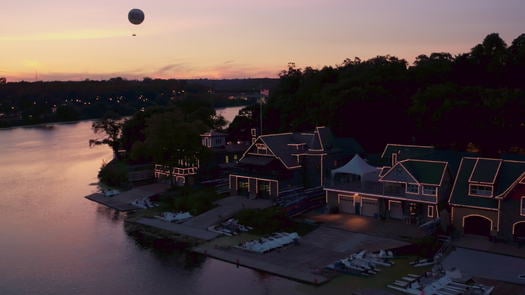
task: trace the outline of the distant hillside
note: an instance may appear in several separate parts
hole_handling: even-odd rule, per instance
[[[195,84],[204,86],[209,87],[219,92],[248,92],[255,91],[257,92],[261,89],[273,89],[279,83],[279,79],[263,78],[258,79],[227,79],[219,80],[205,79],[185,80],[190,84]]]

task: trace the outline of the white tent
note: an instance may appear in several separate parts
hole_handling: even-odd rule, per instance
[[[338,168],[331,171],[331,177],[333,181],[335,175],[339,173],[346,174],[351,174],[360,176],[361,181],[377,179],[379,174],[380,168],[375,167],[370,165],[358,155],[356,154],[350,161],[343,166]]]

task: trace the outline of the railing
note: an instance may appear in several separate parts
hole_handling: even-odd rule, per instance
[[[287,215],[292,216],[298,215],[302,213],[322,206],[325,204],[324,195],[322,187],[314,187],[305,189],[299,188],[295,188],[287,191],[283,194],[282,192],[279,196],[275,201],[276,205],[277,205],[285,209]]]
[[[345,190],[350,192],[379,195],[387,197],[394,197],[403,198],[408,200],[421,201],[427,201],[431,202],[435,200],[436,196],[427,196],[419,194],[406,194],[404,186],[394,186],[386,184],[380,182],[372,181],[340,183],[332,183],[328,181],[324,188],[332,189]]]
[[[163,165],[157,164],[155,166],[155,176],[157,177],[162,175],[163,176],[171,176],[169,175],[178,176],[182,176],[193,175],[197,174],[198,168],[199,167],[188,167],[184,168],[174,167],[171,170],[171,174],[170,172],[170,168],[171,167]]]

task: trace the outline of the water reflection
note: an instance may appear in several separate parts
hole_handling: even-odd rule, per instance
[[[115,223],[122,223],[125,219],[127,215],[126,213],[117,211],[102,205],[97,205],[97,209],[96,210],[98,214],[105,217]]]
[[[65,294],[128,294],[132,295],[153,294],[233,294],[297,294],[298,283],[260,273],[220,261],[189,253],[186,245],[164,240],[155,241],[146,236],[127,230],[124,221],[126,215],[87,200],[83,197],[98,190],[96,176],[102,161],[109,161],[112,156],[111,150],[103,145],[89,149],[87,140],[92,137],[91,122],[87,121],[71,124],[59,124],[52,130],[41,130],[33,128],[14,128],[0,130],[0,232],[2,236],[0,247],[0,294]]]
[[[164,237],[151,232],[146,231],[141,227],[126,222],[124,227],[127,235],[133,239],[139,248],[150,251],[164,266],[175,266],[187,270],[191,270],[200,267],[207,257],[190,251],[192,246],[190,243]]]

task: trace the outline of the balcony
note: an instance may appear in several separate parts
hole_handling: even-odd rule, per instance
[[[178,167],[173,167],[170,173],[170,167],[158,164],[156,164],[155,167],[155,177],[164,176],[181,176],[196,175],[198,170],[198,167],[186,167],[182,168]]]
[[[325,188],[330,189],[335,189],[345,191],[352,193],[371,194],[387,198],[389,197],[414,201],[436,202],[436,197],[432,196],[427,196],[419,194],[408,194],[405,192],[405,188],[403,184],[396,184],[386,183],[375,181],[355,181],[340,183],[333,183],[329,180],[326,181]]]

